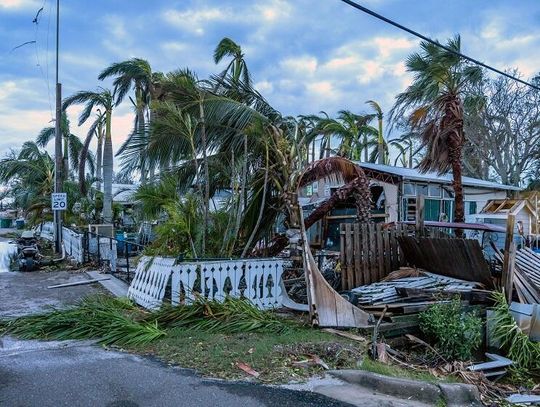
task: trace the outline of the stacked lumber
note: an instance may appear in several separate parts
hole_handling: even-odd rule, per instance
[[[521,303],[530,304],[540,304],[540,255],[530,249],[525,247],[517,251],[516,256],[516,260],[514,276],[514,287]]]

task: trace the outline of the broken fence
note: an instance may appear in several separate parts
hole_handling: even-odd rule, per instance
[[[198,262],[184,262],[176,263],[175,258],[151,257],[143,256],[139,263],[133,280],[129,288],[128,296],[140,305],[150,309],[159,308],[164,300],[167,287],[170,281],[170,300],[172,305],[191,304],[199,297],[222,302],[227,296],[247,299],[254,305],[262,309],[280,308],[287,299],[281,280],[283,271],[283,259],[261,259],[229,260]]]

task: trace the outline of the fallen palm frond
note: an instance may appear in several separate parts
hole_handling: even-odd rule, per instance
[[[135,321],[134,317],[138,311],[129,300],[101,296],[92,296],[84,299],[76,305],[66,309],[55,309],[48,313],[22,317],[0,323],[0,331],[6,334],[11,334],[24,339],[42,339],[57,340],[80,339],[98,339],[99,343],[106,345],[119,345],[130,346],[148,343],[165,335],[164,331],[159,328],[156,323],[142,322]]]
[[[235,333],[244,332],[270,332],[281,333],[292,327],[292,322],[287,322],[275,316],[272,312],[258,309],[246,300],[229,297],[223,302],[218,302],[200,297],[192,305],[167,306],[149,316],[150,320],[156,322],[161,327],[181,327],[198,331]]]
[[[494,332],[493,330],[494,339],[500,342],[500,347],[507,350],[507,355],[514,363],[518,368],[522,368],[534,370],[540,370],[540,343],[531,341],[528,336],[520,329],[511,313],[504,294],[497,291],[494,295],[495,300],[494,315]]]

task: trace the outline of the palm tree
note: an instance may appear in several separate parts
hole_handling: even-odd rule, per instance
[[[99,109],[95,109],[97,113],[94,121],[91,125],[88,132],[81,151],[80,153],[79,176],[79,187],[80,191],[83,195],[87,193],[86,188],[87,184],[84,172],[84,163],[89,153],[89,149],[90,143],[95,136],[97,139],[96,164],[95,178],[97,183],[96,188],[99,192],[101,188],[102,156],[103,152],[104,127],[106,126],[106,114]]]
[[[462,151],[465,140],[463,125],[463,105],[468,97],[467,89],[479,83],[482,78],[482,71],[478,66],[472,65],[457,55],[429,42],[424,41],[420,44],[421,52],[410,55],[406,62],[407,70],[415,75],[413,83],[402,93],[398,95],[390,116],[395,120],[408,115],[411,126],[419,132],[426,152],[419,165],[419,169],[424,172],[432,170],[442,175],[452,169],[455,198],[454,222],[464,222],[464,208],[462,179]],[[447,47],[455,52],[460,53],[460,39],[459,35],[447,41]]]
[[[42,216],[43,210],[49,207],[50,203],[50,195],[53,190],[54,180],[54,161],[47,152],[40,150],[38,144],[33,142],[25,142],[18,154],[13,152],[7,157],[0,161],[0,182],[10,184],[9,192],[14,199],[16,207],[24,208],[26,212],[33,213],[36,218]]]
[[[114,94],[108,89],[99,88],[97,92],[89,91],[80,91],[65,99],[63,103],[63,110],[71,105],[84,103],[85,106],[79,118],[79,125],[84,124],[95,108],[101,108],[105,115],[105,134],[103,150],[103,179],[104,187],[103,210],[103,217],[105,222],[112,222],[113,213],[112,212],[112,191],[113,169],[113,155],[111,126],[112,112],[114,104]]]
[[[386,164],[387,162],[388,151],[385,147],[385,143],[383,131],[383,114],[382,109],[378,103],[372,100],[365,102],[371,106],[374,111],[378,121],[377,136],[377,148],[378,164]]]
[[[135,93],[135,100],[130,99],[134,106],[136,112],[134,130],[117,153],[123,152],[127,145],[132,142],[135,134],[140,138],[147,140],[148,136],[146,129],[146,120],[145,116],[147,112],[151,107],[151,103],[157,99],[158,92],[155,81],[156,76],[147,60],[139,58],[132,58],[132,59],[112,64],[101,72],[98,77],[99,80],[103,80],[109,77],[116,77],[113,81],[116,105],[120,104],[132,88]],[[147,172],[150,163],[145,160],[145,155],[140,155],[140,162],[141,180],[146,182]],[[151,118],[152,114],[148,116]]]
[[[233,83],[238,83],[241,81],[246,85],[251,85],[251,78],[242,51],[241,47],[229,38],[225,37],[218,44],[214,51],[214,61],[217,65],[225,56],[229,56],[233,58],[219,76],[222,79],[228,75],[231,75]]]
[[[71,133],[69,120],[65,111],[63,111],[60,129],[63,139],[63,145],[64,149],[63,156],[62,174],[66,180],[69,176],[69,171],[70,163],[73,168],[80,168],[80,153],[83,147],[83,144],[77,136]],[[46,147],[50,141],[54,139],[55,135],[55,126],[50,126],[42,129],[36,139],[36,143],[38,147]],[[84,170],[87,163],[93,168],[93,157],[86,157],[90,160],[89,164],[85,159],[82,166],[84,175]]]

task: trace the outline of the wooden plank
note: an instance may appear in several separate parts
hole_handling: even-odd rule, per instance
[[[345,240],[346,242],[345,228],[344,224],[340,224],[340,253],[341,275],[341,289],[343,290],[347,290],[347,286],[346,275],[344,268],[346,263]]]
[[[354,340],[360,342],[366,342],[367,340],[366,338],[346,331],[342,331],[330,328],[324,328],[326,329],[322,329],[322,331],[337,335],[338,336],[344,337],[348,339]]]
[[[376,247],[376,239],[374,235],[375,229],[373,224],[368,224],[369,235],[368,240],[369,238],[369,259],[370,279],[370,283],[377,282],[377,270]]]
[[[384,257],[385,263],[384,270],[384,274],[383,278],[385,277],[393,271],[391,268],[391,262],[390,241],[390,234],[389,230],[385,229],[383,229],[383,241]]]
[[[422,195],[418,194],[416,200],[416,210],[415,219],[416,237],[420,237],[424,235],[424,217],[425,199],[424,195]]]
[[[384,255],[385,257],[383,242],[383,233],[382,224],[376,224],[377,253],[378,267],[377,281],[381,280],[385,277],[384,268]]]
[[[345,223],[345,230],[346,240],[345,238],[346,246],[346,279],[347,289],[351,289],[354,288],[353,265],[353,245],[352,229],[350,223]]]
[[[397,224],[396,227],[389,230],[390,257],[391,261],[391,266],[390,264],[391,271],[397,270],[399,267],[400,262],[399,259],[397,245],[398,247],[397,238],[397,228],[401,225]]]
[[[362,272],[364,284],[366,285],[371,283],[369,267],[369,241],[368,228],[368,224],[361,225],[362,232],[362,236],[361,240],[362,244]]]
[[[513,242],[514,232],[515,219],[515,215],[509,214],[507,220],[505,242],[504,255],[501,280],[504,288],[508,303],[510,303],[512,298],[512,285],[508,286],[508,283],[511,282],[511,278],[509,276],[511,266],[510,261],[510,247]]]
[[[353,238],[354,242],[353,246],[354,252],[354,264],[353,283],[351,288],[357,287],[363,285],[364,285],[364,280],[361,268],[361,242],[360,225],[356,222],[353,228]]]

